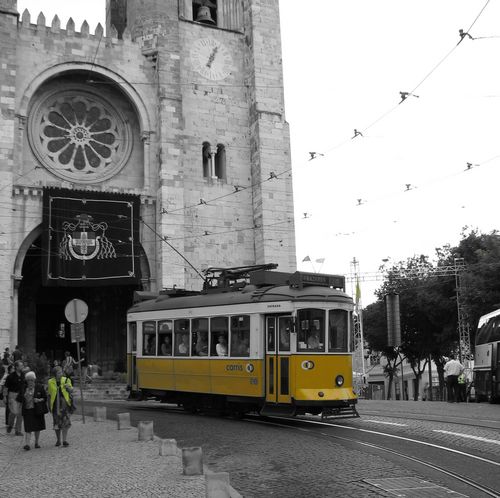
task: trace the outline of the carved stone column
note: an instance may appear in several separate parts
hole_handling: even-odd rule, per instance
[[[148,189],[150,185],[150,147],[151,137],[152,131],[143,131],[141,135],[141,139],[143,143],[144,165],[144,189]]]
[[[18,344],[18,308],[19,290],[21,283],[22,279],[22,275],[11,275],[12,281],[12,318],[11,322],[12,324],[10,338],[10,343],[12,347]]]
[[[217,146],[210,146],[209,152],[210,154],[210,176],[214,181],[218,178],[216,174],[215,173],[215,157],[217,153]]]

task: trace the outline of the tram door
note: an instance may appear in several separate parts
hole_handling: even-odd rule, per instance
[[[290,335],[292,327],[292,316],[279,316],[273,315],[266,317],[266,402],[271,403],[291,403],[290,368]]]
[[[131,392],[137,391],[137,371],[136,367],[137,343],[137,325],[134,321],[129,324],[129,330],[127,352],[128,382],[131,388]]]

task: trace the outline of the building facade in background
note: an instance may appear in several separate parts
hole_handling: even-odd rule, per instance
[[[108,369],[122,369],[126,344],[125,315],[136,290],[156,291],[174,287],[200,291],[203,282],[198,272],[206,268],[278,262],[281,272],[296,269],[289,131],[285,121],[278,0],[106,0],[106,31],[99,25],[92,34],[86,22],[76,28],[71,18],[64,27],[56,16],[53,20],[28,12],[18,13],[16,0],[0,0],[0,241],[1,263],[0,292],[0,347],[19,345],[26,351],[37,350],[53,357],[72,347],[63,308],[71,298],[84,299],[90,308],[85,325],[89,359]]]

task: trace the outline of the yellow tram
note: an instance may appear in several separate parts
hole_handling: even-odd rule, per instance
[[[128,310],[128,372],[131,389],[144,395],[179,404],[189,411],[215,411],[221,413],[243,414],[252,410],[264,415],[290,416],[307,413],[342,416],[357,416],[355,405],[357,401],[352,382],[352,356],[351,349],[353,300],[344,292],[345,278],[340,276],[299,272],[287,273],[241,267],[236,269],[220,270],[214,285],[199,293],[177,291],[164,291],[155,298],[138,302]],[[241,275],[248,277],[241,282]]]

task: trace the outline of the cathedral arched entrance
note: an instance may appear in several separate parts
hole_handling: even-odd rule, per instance
[[[142,283],[138,285],[112,285],[91,287],[87,286],[59,287],[48,287],[43,285],[43,260],[41,234],[37,235],[37,230],[27,240],[32,240],[28,247],[21,247],[18,257],[17,287],[17,330],[18,344],[27,352],[35,351],[39,353],[44,352],[49,359],[62,359],[66,350],[71,351],[76,357],[76,344],[71,342],[70,325],[65,318],[64,311],[66,305],[72,298],[82,299],[88,304],[89,312],[84,324],[86,340],[85,345],[89,361],[100,366],[103,370],[124,371],[126,354],[126,312],[133,302],[134,291],[149,290],[149,266],[143,250],[141,256]]]

